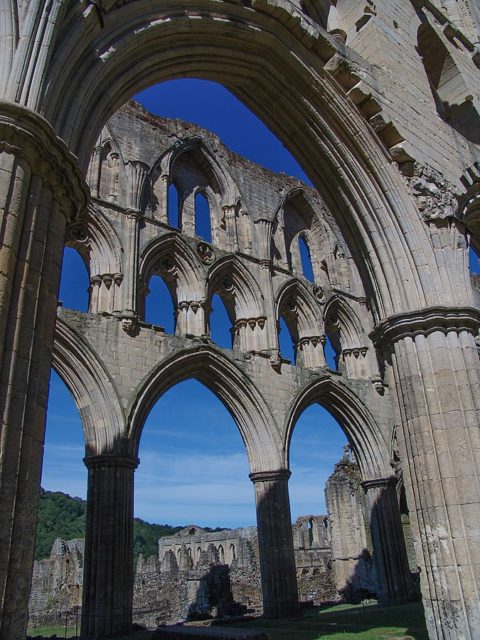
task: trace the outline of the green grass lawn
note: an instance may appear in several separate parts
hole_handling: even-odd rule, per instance
[[[422,604],[414,603],[399,606],[381,607],[373,603],[366,605],[342,605],[306,610],[302,618],[274,619],[259,619],[234,623],[228,625],[246,628],[253,628],[265,631],[270,635],[272,640],[384,640],[407,636],[417,640],[428,640]],[[40,628],[29,630],[30,636],[40,635],[49,636],[55,633],[60,638],[64,638],[64,627]],[[148,640],[149,634],[134,634],[118,640]],[[67,638],[74,637],[75,628],[67,630]]]
[[[75,627],[67,627],[67,635],[65,635],[65,626],[57,626],[55,627],[37,627],[32,629],[28,629],[27,633],[30,637],[34,638],[37,636],[44,636],[48,637],[55,634],[60,638],[70,638],[75,637]]]
[[[276,619],[266,620],[262,619],[248,622],[239,622],[238,626],[263,630],[270,634],[272,640],[385,640],[389,638],[409,636],[417,640],[428,640],[425,624],[422,603],[411,603],[410,604],[392,607],[380,607],[374,604],[364,606],[340,605],[322,609],[318,608],[305,611],[303,619]]]

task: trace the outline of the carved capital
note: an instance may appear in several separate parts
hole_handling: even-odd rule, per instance
[[[255,484],[259,482],[284,481],[288,481],[291,475],[290,469],[280,469],[278,470],[266,471],[254,472],[249,474],[250,480]]]
[[[103,468],[107,467],[112,468],[125,468],[136,469],[139,463],[139,459],[134,457],[124,456],[119,454],[117,455],[102,455],[85,457],[83,460],[88,469]]]
[[[404,338],[419,335],[427,335],[435,331],[446,333],[450,331],[468,331],[476,335],[480,326],[480,310],[472,307],[454,308],[438,306],[395,315],[382,321],[375,327],[370,336],[375,346],[381,349],[387,347]]]
[[[362,482],[361,485],[367,493],[369,489],[378,488],[387,488],[391,486],[395,487],[397,483],[397,479],[396,476],[389,476],[391,477],[371,479]]]
[[[55,200],[64,205],[60,208],[72,221],[76,220],[81,212],[85,210],[89,200],[89,191],[76,158],[68,149],[64,142],[57,136],[54,130],[46,120],[34,112],[14,103],[0,101],[0,151],[11,153],[25,160],[31,168],[33,174],[41,177],[42,181],[53,193]]]

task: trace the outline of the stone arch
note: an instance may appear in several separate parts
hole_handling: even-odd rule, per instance
[[[327,409],[338,422],[344,431],[352,447],[359,465],[364,481],[374,478],[390,477],[392,473],[390,463],[389,447],[379,427],[371,413],[358,396],[339,380],[335,380],[329,377],[314,382],[301,389],[292,402],[285,422],[285,453],[288,464],[290,443],[296,423],[305,409],[312,404],[317,403]]]
[[[220,399],[232,416],[239,430],[246,448],[252,474],[258,471],[278,468],[281,462],[281,445],[279,436],[275,428],[275,419],[261,394],[251,380],[232,362],[228,358],[212,347],[200,346],[176,354],[158,366],[139,386],[134,395],[135,399],[129,411],[129,440],[132,453],[138,451],[143,426],[150,411],[160,396],[177,383],[193,378],[202,383]]]
[[[91,203],[85,212],[80,221],[72,224],[67,228],[66,245],[74,248],[78,251],[86,266],[89,274],[91,287],[89,311],[94,313],[101,312],[111,312],[122,309],[121,286],[124,276],[122,259],[123,249],[117,233],[98,207]]]
[[[327,303],[324,310],[325,330],[336,353],[337,364],[340,372],[344,372],[350,377],[355,377],[367,378],[378,374],[378,368],[372,344],[368,336],[368,329],[370,325],[370,318],[362,324],[350,301],[336,294]],[[353,301],[361,309],[362,301]],[[366,307],[363,314],[367,314]]]
[[[101,200],[115,203],[122,200],[125,194],[127,180],[125,167],[125,163],[120,146],[109,128],[107,123],[102,130],[96,144],[94,152],[91,157],[87,172],[87,182],[90,188],[92,196]]]
[[[261,290],[253,276],[237,257],[229,256],[218,261],[211,269],[208,278],[208,299],[209,305],[215,293],[220,296],[226,308],[233,325],[234,339],[234,346],[243,351],[259,351],[267,347],[265,325],[266,319]]]
[[[315,368],[321,366],[326,366],[323,350],[324,339],[323,316],[318,302],[307,286],[298,280],[294,279],[288,282],[281,288],[276,297],[276,314],[277,322],[283,317],[294,342],[294,348],[298,362],[299,355],[303,366]]]
[[[196,136],[181,139],[155,163],[150,175],[152,205],[153,209],[157,202],[164,201],[165,196],[163,192],[167,183],[175,184],[179,195],[179,225],[183,232],[191,236],[196,236],[196,205],[195,200],[198,195],[203,195],[208,203],[210,211],[210,226],[213,243],[228,249],[233,249],[238,240],[235,216],[229,216],[230,209],[236,212],[236,204],[240,198],[240,193],[226,165],[207,141]]]
[[[345,242],[332,220],[330,214],[322,203],[316,202],[306,188],[295,187],[287,192],[282,199],[274,217],[272,229],[271,255],[275,264],[288,270],[298,277],[306,278],[303,267],[299,242],[303,239],[308,249],[314,281],[317,285],[329,288],[335,287],[350,288],[350,268],[346,260]],[[359,278],[355,275],[354,281]]]
[[[320,258],[321,248],[317,239],[314,235],[312,230],[315,226],[323,230],[323,226],[316,214],[314,203],[304,189],[298,187],[289,191],[283,199],[280,208],[282,214],[285,254],[285,261],[289,269],[298,275],[303,277],[303,271],[298,244],[298,240],[301,236],[305,239],[311,252],[315,249],[315,256]],[[318,279],[318,268],[312,264],[314,275]]]
[[[155,274],[161,275],[170,290],[176,313],[176,333],[183,335],[189,333],[195,335],[205,335],[205,322],[204,309],[206,301],[206,277],[201,265],[200,259],[178,233],[171,233],[152,240],[143,250],[140,259],[139,280],[144,285],[140,289],[142,297],[139,301],[140,312],[144,314],[144,305],[145,295],[150,277]]]
[[[113,382],[98,357],[70,326],[59,316],[57,320],[52,362],[52,366],[66,384],[72,394],[81,417],[84,431],[87,457],[109,454],[123,454],[122,446],[125,429],[125,416]]]
[[[183,155],[190,152],[197,152],[200,161],[203,166],[207,168],[207,172],[211,172],[213,178],[217,183],[222,199],[221,206],[234,204],[240,196],[238,189],[226,165],[218,156],[218,155],[208,142],[201,138],[193,136],[185,138],[178,142],[159,159],[158,163],[162,174],[171,175],[175,164],[179,159]]]
[[[397,169],[393,167],[379,139],[338,84],[319,63],[311,63],[310,46],[325,63],[335,52],[334,48],[289,1],[280,12],[268,4],[260,11],[222,5],[222,20],[218,21],[218,5],[202,5],[200,13],[189,5],[181,12],[178,5],[163,4],[161,14],[145,0],[135,3],[135,12],[127,5],[112,9],[107,29],[97,30],[95,11],[87,13],[92,28],[88,31],[83,20],[70,27],[68,40],[58,38],[52,57],[53,62],[46,73],[41,102],[42,112],[84,163],[97,132],[108,118],[131,94],[155,82],[181,76],[205,78],[223,83],[259,115],[301,162],[331,209],[360,269],[377,318],[407,308],[421,308],[456,298],[456,293],[448,283],[440,282],[433,288],[415,264],[435,265],[427,231]],[[103,90],[108,78],[110,90],[107,99]],[[229,25],[229,39],[223,37],[226,21]],[[299,17],[292,29],[291,14]],[[266,46],[271,53],[267,60],[263,54]],[[387,227],[392,241],[384,241]],[[347,135],[353,126],[356,136]],[[78,95],[89,97],[80,102]]]

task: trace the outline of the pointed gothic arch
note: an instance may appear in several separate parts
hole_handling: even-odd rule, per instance
[[[216,13],[206,6],[201,19],[193,21],[188,8],[180,15],[167,4],[162,6],[163,20],[153,19],[151,5],[141,0],[134,14],[125,6],[115,9],[112,26],[119,19],[123,26],[120,34],[111,29],[90,33],[90,47],[77,47],[86,31],[73,26],[68,40],[57,39],[54,60],[62,60],[62,73],[52,64],[45,75],[46,87],[42,103],[43,113],[84,163],[97,135],[89,136],[88,131],[98,131],[110,115],[128,98],[130,93],[162,80],[178,77],[198,77],[217,81],[235,89],[235,94],[257,113],[302,163],[333,213],[359,268],[376,316],[380,318],[403,307],[418,308],[455,298],[455,292],[446,282],[433,288],[415,268],[412,251],[429,245],[428,233],[418,216],[414,202],[406,193],[402,178],[391,164],[379,139],[338,84],[320,64],[312,66],[303,38],[314,43],[301,19],[290,34],[288,43],[277,36],[283,17],[266,16],[259,22],[256,12],[246,12],[242,23],[224,7],[226,21],[231,20],[231,35],[227,44],[223,38],[224,21],[216,22]],[[271,100],[271,95],[282,94],[286,102],[296,106],[288,112],[290,122],[287,133],[283,101]],[[88,95],[90,99],[79,111],[74,95]],[[178,41],[178,29],[194,23],[195,30],[184,29],[185,37]],[[433,251],[424,251],[424,261],[434,267]],[[262,54],[267,41],[273,56],[267,62]],[[107,76],[110,88],[108,100],[101,99]],[[95,51],[111,52],[100,60],[95,57]],[[390,243],[383,240],[387,226],[392,237]],[[358,134],[353,137],[346,133],[353,125]],[[192,46],[196,46],[197,56],[188,55]],[[327,47],[325,61],[335,53]],[[296,98],[299,92],[305,97],[301,102]],[[287,78],[296,77],[295,87]],[[297,56],[290,56],[293,45]],[[233,65],[231,52],[236,52]],[[245,29],[246,23],[255,29]]]
[[[124,412],[113,382],[98,357],[71,327],[63,321],[61,315],[57,319],[52,366],[62,379],[72,394],[81,417],[85,438],[86,456],[99,456],[109,454],[124,454],[122,448],[126,425]]]
[[[324,341],[324,328],[323,315],[318,301],[313,294],[301,280],[293,279],[286,283],[276,295],[276,317],[278,323],[283,317],[294,343],[294,350],[296,354],[296,360],[304,366],[314,368],[326,366],[323,349]]]
[[[144,287],[140,294],[144,296],[139,301],[139,308],[143,313],[145,291],[151,276],[156,273],[163,278],[170,291],[177,314],[177,331],[181,333],[205,333],[203,310],[206,301],[205,280],[205,274],[199,257],[178,233],[169,233],[156,238],[147,245],[142,252],[140,258],[139,280],[143,283]],[[200,314],[196,314],[201,309]]]
[[[352,447],[359,465],[364,481],[373,478],[381,478],[391,476],[389,444],[372,414],[361,399],[342,381],[329,377],[306,385],[291,402],[285,425],[285,440],[284,444],[287,460],[290,443],[297,420],[306,408],[312,404],[317,403],[327,409],[342,427]]]
[[[275,419],[261,394],[249,378],[229,359],[213,347],[201,346],[179,352],[159,365],[138,387],[133,405],[129,409],[129,430],[128,439],[134,449],[131,453],[136,456],[144,423],[152,407],[163,393],[176,384],[191,377],[202,383],[218,397],[232,416],[240,432],[247,451],[251,472],[268,469],[277,469],[281,464],[281,444],[278,436],[271,426],[275,423]],[[270,430],[265,426],[270,424]]]

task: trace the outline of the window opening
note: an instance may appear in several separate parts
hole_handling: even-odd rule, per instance
[[[87,312],[89,308],[89,299],[90,281],[87,269],[83,260],[79,253],[74,249],[69,247],[65,247],[63,256],[59,294],[59,301],[61,301],[64,307],[78,311]]]
[[[207,198],[201,193],[197,193],[195,196],[195,234],[210,243],[212,242],[210,208]]]
[[[309,246],[303,234],[298,240],[302,267],[303,276],[308,280],[313,283],[314,279],[313,269]]]
[[[168,212],[167,210],[168,223],[171,227],[180,228],[179,196],[177,187],[172,181],[168,188]]]
[[[211,338],[218,346],[223,348],[232,349],[232,323],[230,319],[224,303],[220,296],[217,293],[212,299],[209,325],[210,323],[210,334]]]
[[[295,363],[296,355],[293,339],[285,319],[282,316],[279,321],[279,329],[278,334],[279,344],[279,348],[282,358],[289,360],[292,364]]]
[[[145,322],[163,327],[167,333],[173,334],[175,331],[175,313],[174,304],[169,290],[165,282],[161,276],[157,275],[153,275],[150,279],[148,287],[149,292],[145,300]]]

